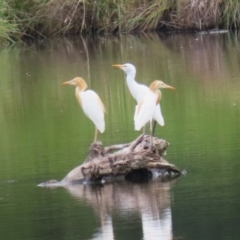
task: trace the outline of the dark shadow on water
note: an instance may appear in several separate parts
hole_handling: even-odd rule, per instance
[[[145,183],[149,182],[152,177],[152,173],[146,169],[141,169],[133,171],[126,176],[126,180],[130,182],[141,183]]]

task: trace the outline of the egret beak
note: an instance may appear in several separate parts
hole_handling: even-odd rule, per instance
[[[122,69],[123,65],[121,64],[115,64],[111,66],[114,67]]]
[[[177,90],[175,88],[169,85],[167,85],[164,87],[172,90]]]
[[[161,88],[167,88],[173,90],[175,90],[175,88],[162,82]],[[161,81],[160,79],[159,81]]]
[[[67,82],[63,82],[62,85],[71,85],[70,81],[65,81]]]

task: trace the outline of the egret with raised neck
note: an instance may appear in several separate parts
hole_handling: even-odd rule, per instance
[[[127,63],[123,64],[115,64],[111,66],[119,68],[122,70],[126,73],[126,80],[128,88],[130,92],[133,97],[137,102],[137,104],[139,104],[145,95],[149,90],[149,86],[148,88],[146,85],[138,83],[135,79],[136,75],[136,69],[134,65],[130,63]],[[157,121],[159,125],[164,126],[164,119],[161,112],[161,108],[159,102],[152,117],[155,121]],[[150,119],[150,132],[152,129],[152,119]],[[138,106],[139,105],[137,105],[135,109],[134,120],[136,116],[136,110]]]

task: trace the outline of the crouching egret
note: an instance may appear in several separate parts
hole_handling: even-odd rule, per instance
[[[95,127],[95,130],[94,143],[97,139],[97,137],[98,129],[102,134],[105,130],[105,124],[104,117],[105,109],[103,104],[100,98],[97,94],[97,93],[92,90],[86,90],[88,87],[86,83],[82,78],[78,77],[77,77],[72,80],[62,83],[64,85],[71,85],[76,86],[76,90],[75,91],[76,97],[84,112],[87,117],[94,123]]]
[[[136,69],[135,66],[129,63],[125,63],[127,64],[115,64],[111,66],[116,67],[121,69],[126,73],[126,77],[127,85],[131,94],[138,104],[140,103],[145,95],[149,90],[149,89],[146,85],[140,84],[135,80],[136,73]],[[156,109],[155,107],[155,112],[152,117],[155,120],[160,124],[158,125],[164,126],[164,120],[161,112],[161,108],[159,103],[158,103]],[[149,119],[150,123],[150,129],[151,127],[152,119]],[[135,109],[135,110],[134,119],[136,115],[136,113],[137,105]]]
[[[161,93],[159,89],[164,88],[175,90],[175,88],[166,84],[163,82],[159,80],[154,80],[156,81],[152,82],[147,93],[145,94],[143,98],[137,106],[135,115],[134,120],[135,130],[139,131],[145,124],[153,118],[156,110],[156,108],[159,103],[161,99]]]

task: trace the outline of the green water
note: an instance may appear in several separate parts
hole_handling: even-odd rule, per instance
[[[198,34],[184,35],[127,35],[100,37],[88,39],[81,38],[44,40],[34,44],[2,50],[0,54],[0,128],[0,240],[57,239],[147,239],[239,239],[240,205],[240,153],[239,149],[240,129],[240,45],[238,34],[218,34],[202,35]],[[38,183],[53,179],[61,180],[72,169],[85,159],[90,144],[94,137],[94,126],[84,115],[75,98],[73,87],[60,84],[79,75],[86,80],[90,88],[96,90],[106,106],[106,132],[99,135],[99,139],[106,145],[129,142],[138,136],[139,132],[134,131],[133,118],[135,103],[127,88],[124,75],[121,70],[112,68],[111,64],[132,62],[137,68],[137,80],[148,85],[155,79],[159,79],[176,88],[177,91],[163,90],[161,106],[165,121],[165,126],[156,128],[156,135],[167,140],[170,144],[165,158],[180,168],[188,170],[188,174],[171,183],[152,182],[143,184],[134,184],[125,182],[94,186],[81,185],[68,188],[45,189],[37,187]]]

